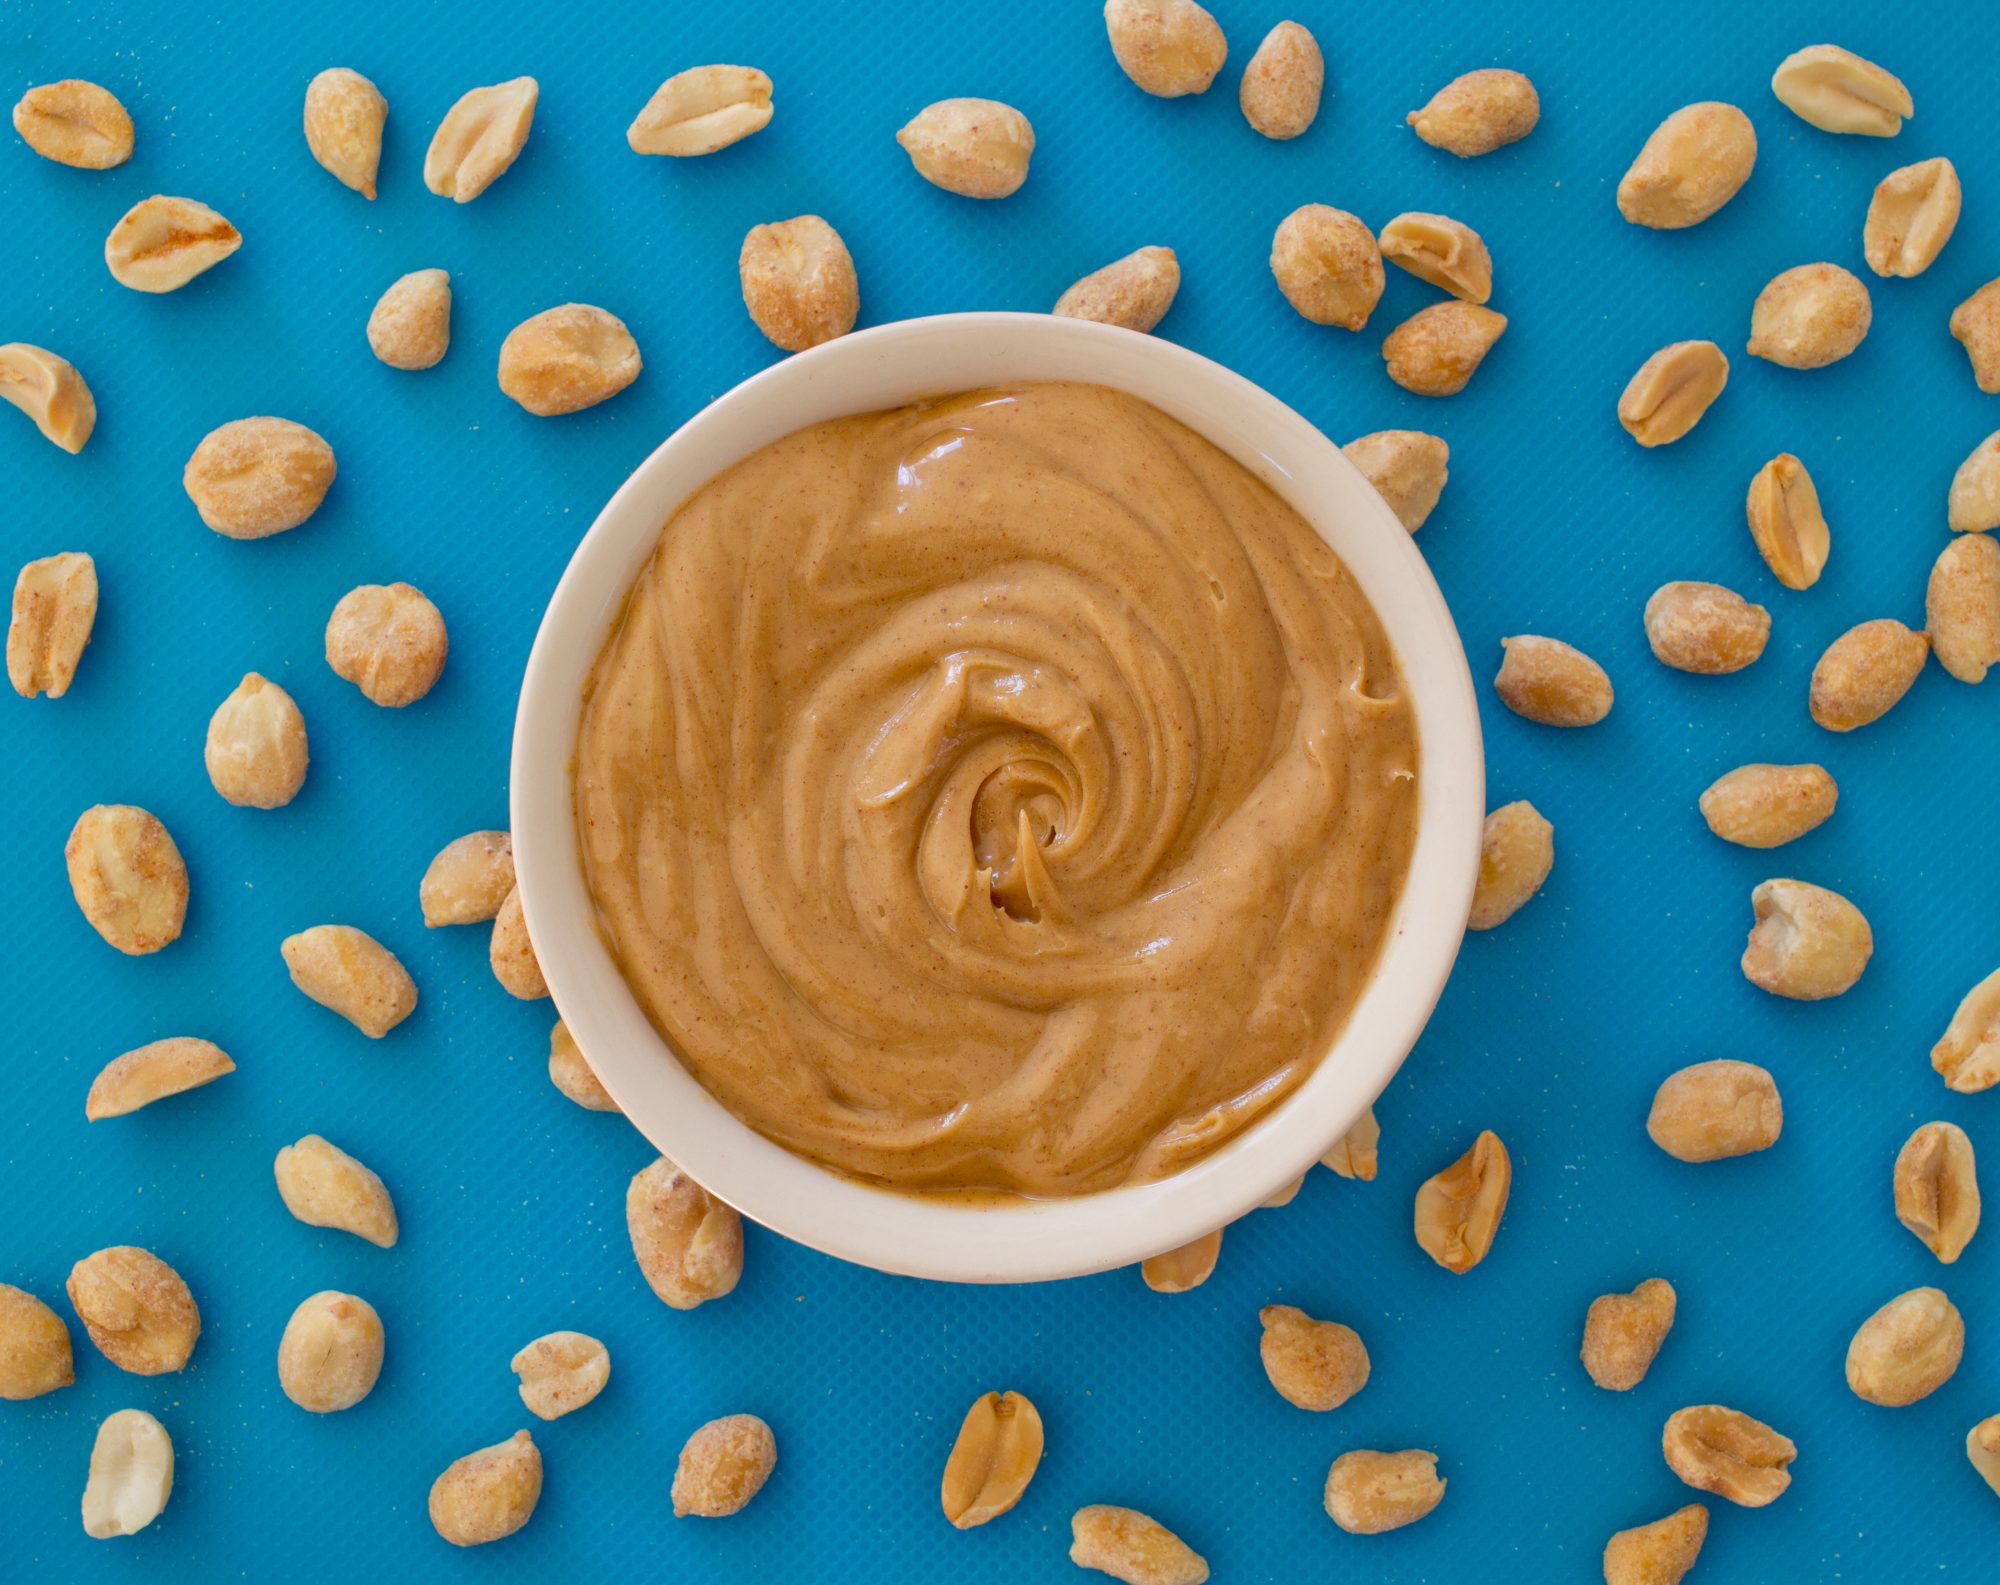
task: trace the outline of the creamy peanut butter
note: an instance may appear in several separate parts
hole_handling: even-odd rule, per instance
[[[1023,384],[814,425],[760,450],[707,483],[670,520],[594,670],[576,749],[581,855],[605,934],[636,997],[689,1070],[738,1117],[797,1153],[891,1187],[1068,1195],[1171,1174],[1253,1122],[1312,1071],[1371,975],[1411,852],[1418,800],[1416,720],[1380,622],[1335,555],[1294,511],[1221,450],[1138,399],[1090,384]]]

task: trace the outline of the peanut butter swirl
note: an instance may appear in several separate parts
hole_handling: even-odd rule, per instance
[[[1332,550],[1270,490],[1211,444],[1136,398],[1088,384],[1022,384],[812,426],[768,446],[715,477],[674,514],[594,669],[574,769],[582,859],[605,934],[638,1001],[690,1071],[737,1116],[795,1152],[887,1186],[1067,1195],[1170,1174],[1251,1124],[1310,1073],[1374,968],[1412,846],[1417,805],[1417,723],[1381,624]]]

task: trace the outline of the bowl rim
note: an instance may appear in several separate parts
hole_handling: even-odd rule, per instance
[[[1465,651],[1441,592],[1412,537],[1331,438],[1262,387],[1184,346],[1117,328],[1038,313],[976,312],[897,321],[850,334],[767,367],[709,403],[660,442],[607,501],[575,549],[543,613],[522,679],[510,763],[510,809],[520,900],[554,1004],[604,1087],[646,1139],[741,1214],[807,1247],[888,1273],[966,1282],[1044,1281],[1128,1265],[1228,1224],[1307,1171],[1356,1121],[1393,1077],[1427,1024],[1461,945],[1477,872],[1485,793],[1479,713]],[[899,1192],[847,1177],[793,1153],[743,1124],[693,1078],[639,1008],[598,930],[576,846],[571,771],[586,679],[630,587],[674,510],[723,467],[805,424],[948,392],[1035,379],[1085,379],[1139,396],[1204,435],[1275,488],[1342,557],[1383,620],[1418,711],[1421,804],[1411,862],[1373,975],[1329,1050],[1300,1087],[1248,1129],[1168,1179],[1056,1200],[966,1199]],[[888,401],[855,393],[900,388]]]

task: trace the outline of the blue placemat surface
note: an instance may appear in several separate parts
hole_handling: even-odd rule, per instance
[[[1792,1490],[1761,1512],[1715,1502],[1702,1582],[1991,1580],[2000,1508],[1962,1456],[1966,1428],[2000,1408],[2000,1231],[1943,1269],[1892,1218],[1890,1163],[1916,1124],[1948,1117],[2000,1164],[1999,1099],[1948,1094],[1925,1060],[1962,992],[2000,962],[2000,682],[1967,689],[1933,667],[1880,725],[1836,739],[1806,717],[1806,677],[1828,640],[1866,617],[1919,620],[1953,467],[2000,419],[1944,327],[1953,304],[2000,271],[2000,149],[1990,79],[2000,21],[1861,3],[1307,7],[1330,62],[1326,108],[1298,143],[1258,139],[1236,108],[1236,76],[1279,11],[1216,0],[1232,63],[1201,100],[1149,100],[1117,71],[1090,0],[979,6],[381,4],[0,4],[0,99],[69,75],[103,82],[135,115],[138,155],[110,173],[70,171],[0,138],[0,333],[69,356],[97,392],[99,432],[73,459],[0,410],[6,566],[66,548],[94,554],[104,589],[96,636],[68,698],[0,702],[0,937],[9,1033],[0,1098],[0,1276],[56,1303],[72,1262],[104,1244],[144,1244],[189,1279],[206,1329],[185,1374],[128,1377],[77,1337],[77,1386],[0,1410],[0,1576],[60,1580],[1064,1580],[1070,1512],[1101,1500],[1156,1513],[1234,1582],[1593,1580],[1605,1536],[1689,1500],[1660,1457],[1661,1422],[1690,1401],[1739,1405],[1800,1444]],[[1382,1102],[1382,1175],[1370,1185],[1316,1172],[1295,1204],[1231,1228],[1213,1281],[1165,1299],[1128,1272],[1033,1290],[952,1290],[855,1271],[751,1229],[745,1280],[731,1299],[679,1315],[647,1292],[626,1244],[622,1193],[651,1150],[620,1118],[580,1112],[545,1077],[550,1007],[510,1001],[488,975],[485,931],[423,929],[416,880],[446,839],[505,821],[512,701],[541,607],[593,513],[648,451],[704,403],[777,357],[741,311],[735,254],[747,226],[805,211],[831,218],[858,260],[865,324],[961,308],[1045,309],[1075,277],[1144,243],[1177,248],[1186,284],[1162,332],[1260,381],[1339,439],[1384,426],[1431,428],[1452,444],[1451,484],[1421,537],[1481,679],[1492,804],[1527,796],[1555,822],[1559,859],[1545,892],[1504,929],[1470,939],[1431,1029]],[[1383,376],[1381,335],[1437,294],[1396,270],[1366,333],[1308,326],[1274,290],[1265,259],[1277,220],[1309,200],[1364,216],[1443,210],[1485,235],[1510,329],[1462,397],[1427,403]],[[1875,328],[1848,361],[1797,374],[1743,356],[1751,299],[1779,269],[1823,258],[1857,269],[1869,191],[1891,167],[1943,152],[1964,179],[1964,221],[1919,280],[1869,281]],[[600,1401],[534,1432],[548,1464],[541,1509],[517,1538],[461,1555],[431,1533],[424,1496],[449,1459],[528,1425],[506,1362],[524,1341],[558,1326],[603,1336],[615,1367]],[[78,811],[107,800],[145,804],[173,830],[194,876],[187,935],[150,960],[112,954],[71,903],[60,848]],[[219,422],[269,412],[311,424],[339,453],[339,482],[309,525],[258,544],[211,535],[179,487],[187,454]],[[1877,957],[1852,994],[1817,1006],[1776,1002],[1736,970],[1754,883],[1791,873],[1850,894],[1874,921]],[[1611,201],[1618,176],[1665,113],[1706,97],[1743,105],[1761,138],[1753,180],[1715,220],[1678,234],[1629,227]],[[634,329],[647,369],[615,402],[556,422],[529,418],[495,388],[498,342],[527,314],[572,299],[607,306]],[[322,662],[325,615],[352,584],[402,578],[433,596],[453,635],[443,683],[408,711],[376,710]],[[1717,1055],[1766,1063],[1786,1100],[1776,1149],[1700,1169],[1668,1160],[1641,1127],[1666,1072]],[[301,798],[275,814],[227,807],[206,783],[200,748],[210,711],[250,668],[288,687],[308,718],[314,764]],[[925,102],[968,93],[1018,104],[1040,140],[1022,193],[978,205],[918,181],[892,135]],[[1859,1402],[1841,1379],[1852,1330],[1892,1294],[1936,1281],[1966,1312],[1965,1365],[1932,1399],[1893,1412]],[[326,919],[362,925],[404,958],[424,998],[408,1025],[372,1044],[292,990],[276,949],[286,933]],[[937,1510],[941,1463],[971,1398],[1007,1386],[1028,1392],[1048,1424],[1047,1460],[1014,1513],[963,1536]],[[387,1323],[386,1372],[356,1410],[316,1419],[281,1396],[273,1357],[291,1308],[328,1286],[364,1294]],[[638,159],[623,128],[671,71],[716,60],[758,64],[777,84],[771,128],[708,160]],[[158,191],[209,201],[243,230],[241,254],[171,297],[136,295],[107,277],[101,240],[129,204]],[[1772,607],[1770,651],[1740,676],[1691,678],[1654,663],[1639,624],[1645,596],[1669,578],[1718,580]],[[1693,800],[1719,772],[1750,759],[1822,761],[1841,783],[1834,820],[1778,854],[1726,848],[1702,827]],[[1514,1195],[1491,1258],[1462,1279],[1435,1268],[1410,1237],[1412,1193],[1486,1126],[1513,1149]],[[1912,87],[1917,117],[1894,142],[1816,133],[1770,95],[1776,61],[1825,37],[1884,62]],[[138,1539],[87,1541],[76,1508],[97,1421],[128,1404],[160,1416],[180,1454],[171,1507]],[[470,206],[432,197],[419,176],[430,131],[463,90],[528,72],[542,101],[519,164]],[[392,1252],[293,1222],[272,1187],[275,1150],[316,1130],[383,1173],[404,1222]],[[1261,1377],[1256,1309],[1285,1301],[1358,1327],[1374,1359],[1368,1389],[1328,1416],[1289,1408]],[[1607,664],[1619,702],[1603,726],[1562,734],[1511,717],[1486,688],[1505,632],[1557,634]],[[679,1443],[698,1422],[746,1409],[776,1427],[780,1467],[749,1512],[725,1523],[673,1519],[666,1495]],[[1319,1505],[1330,1459],[1368,1446],[1436,1448],[1449,1493],[1421,1525],[1374,1539],[1337,1532]],[[1472,162],[1423,146],[1402,118],[1457,72],[1493,63],[1529,72],[1545,113],[1527,141]],[[1682,444],[1642,453],[1612,418],[1625,378],[1659,344],[1697,336],[1730,351],[1729,390]],[[1747,480],[1783,449],[1807,459],[1835,533],[1827,576],[1804,595],[1777,586],[1744,532]],[[311,162],[299,128],[306,81],[336,63],[372,76],[391,104],[378,201],[368,205]],[[1627,1396],[1593,1388],[1575,1358],[1585,1304],[1655,1273],[1677,1284],[1681,1317],[1649,1378]],[[214,1037],[241,1071],[134,1117],[85,1125],[83,1092],[112,1054],[176,1032]],[[375,362],[362,327],[388,282],[426,265],[453,273],[451,354],[414,376]]]

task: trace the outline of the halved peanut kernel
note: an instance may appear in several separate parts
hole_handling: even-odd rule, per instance
[[[1968,1434],[1966,1445],[1967,1455],[1975,1470],[1996,1494],[2000,1494],[2000,1414],[1995,1414],[1976,1424]]]
[[[982,1394],[969,1408],[944,1467],[941,1488],[942,1509],[950,1524],[961,1530],[976,1527],[1011,1510],[1017,1504],[1037,1470],[1044,1448],[1044,1428],[1036,1407],[1020,1392]]]
[[[1489,68],[1466,72],[1441,88],[1423,107],[1408,114],[1406,120],[1422,141],[1465,158],[1482,155],[1527,136],[1539,122],[1540,100],[1531,80],[1516,70]]]
[[[151,1252],[132,1246],[112,1246],[95,1252],[74,1265],[66,1284],[69,1299],[93,1344],[115,1366],[130,1373],[150,1376],[183,1370],[200,1336],[200,1316],[187,1284],[173,1268]]]
[[[403,708],[425,697],[437,681],[448,656],[449,642],[445,621],[435,604],[411,584],[399,582],[387,585],[363,585],[351,590],[336,603],[325,630],[324,651],[329,667],[344,680],[352,683],[373,703],[386,708]]]
[[[106,265],[114,279],[130,289],[157,294],[176,290],[236,252],[243,242],[240,233],[222,215],[196,200],[156,194],[140,201],[124,214],[109,233],[105,246]]]
[[[1479,872],[1467,928],[1484,931],[1504,922],[1537,893],[1552,869],[1554,856],[1553,827],[1532,805],[1523,799],[1490,812],[1484,824]]]
[[[1663,1453],[1670,1468],[1686,1485],[1715,1494],[1744,1507],[1762,1507],[1775,1500],[1790,1485],[1789,1464],[1798,1456],[1795,1444],[1768,1425],[1740,1411],[1714,1404],[1687,1406],[1669,1417],[1663,1431]]]
[[[1819,1000],[1842,994],[1859,980],[1873,952],[1872,930],[1862,913],[1850,900],[1830,890],[1793,879],[1773,878],[1758,885],[1752,893],[1754,921],[1740,965],[1749,981],[1772,994],[1796,1000]]]
[[[1507,327],[1507,317],[1487,307],[1453,300],[1421,309],[1389,333],[1381,348],[1387,374],[1394,382],[1416,395],[1441,398],[1461,392]]]
[[[1817,581],[1830,553],[1830,533],[1812,480],[1801,460],[1787,452],[1766,463],[1752,479],[1746,499],[1747,520],[1754,543],[1778,580],[1787,587],[1801,591]]]
[[[767,1423],[753,1414],[733,1414],[705,1423],[690,1436],[680,1452],[670,1492],[675,1516],[726,1517],[741,1511],[763,1487],[775,1467],[777,1452],[773,1433]]]
[[[1838,789],[1833,777],[1818,764],[1781,765],[1757,763],[1743,766],[1720,777],[1700,796],[1699,808],[1711,832],[1726,841],[1749,848],[1768,849],[1788,843],[1816,828],[1832,815],[1838,802]]]
[[[0,1401],[21,1401],[38,1397],[75,1383],[72,1347],[67,1327],[54,1310],[36,1296],[10,1284],[0,1283]]]
[[[327,1414],[351,1408],[370,1393],[378,1380],[385,1353],[384,1327],[376,1310],[357,1295],[328,1290],[311,1295],[296,1307],[281,1337],[276,1364],[281,1388],[292,1402],[313,1414]]]
[[[1836,45],[1818,43],[1799,50],[1782,60],[1773,77],[1771,88],[1782,104],[1811,125],[1828,132],[1890,137],[1899,133],[1903,120],[1913,116],[1913,102],[1906,86],[1884,68]]]
[[[86,552],[64,552],[24,564],[14,586],[6,650],[8,676],[12,686],[22,697],[61,697],[69,688],[93,631],[99,593],[94,561]]]
[[[595,1075],[563,1020],[559,1019],[551,1031],[549,1070],[551,1082],[563,1095],[579,1106],[596,1111],[617,1112],[621,1109]]]
[[[711,1195],[664,1155],[632,1178],[626,1200],[628,1230],[639,1267],[656,1296],[673,1308],[687,1310],[731,1293],[740,1279],[744,1257],[742,1225],[737,1211]]]
[[[128,1114],[164,1098],[203,1086],[235,1070],[234,1061],[213,1042],[193,1037],[171,1037],[144,1045],[115,1058],[95,1077],[85,1101],[87,1121]]]
[[[1676,441],[1686,435],[1699,421],[1726,386],[1729,370],[1728,359],[1713,341],[1694,340],[1669,344],[1652,354],[1634,374],[1619,399],[1617,410],[1620,423],[1641,445],[1650,448]]]
[[[1259,1346],[1261,1363],[1270,1382],[1280,1395],[1299,1408],[1321,1412],[1339,1407],[1366,1386],[1370,1373],[1369,1355],[1358,1333],[1341,1323],[1313,1319],[1302,1310],[1288,1305],[1269,1305],[1258,1312],[1263,1331]]]
[[[1269,265],[1282,293],[1298,313],[1312,322],[1357,331],[1365,326],[1386,284],[1376,238],[1356,215],[1316,202],[1299,207],[1284,218],[1274,232]]]
[[[392,368],[413,371],[431,368],[441,361],[449,349],[452,296],[449,273],[436,267],[406,273],[391,284],[377,301],[367,322],[366,335],[375,357]]]
[[[1961,1314],[1945,1294],[1934,1287],[1919,1287],[1891,1299],[1865,1321],[1851,1340],[1846,1359],[1846,1377],[1851,1390],[1865,1401],[1887,1407],[1899,1407],[1914,1403],[1940,1388],[1955,1372],[1963,1356],[1965,1330]]]
[[[1219,1256],[1223,1233],[1219,1229],[1183,1245],[1148,1258],[1141,1263],[1142,1280],[1151,1291],[1166,1294],[1180,1294],[1198,1287],[1212,1275]]]
[[[202,438],[182,472],[184,488],[206,525],[219,534],[236,539],[261,538],[296,527],[317,512],[338,472],[331,445],[307,426],[279,417],[258,416],[225,423]]]
[[[1983,532],[2000,528],[2000,431],[1995,431],[1979,444],[1956,469],[1948,497],[1948,527],[1955,532]]]
[[[1672,113],[1654,130],[1619,183],[1616,196],[1619,211],[1629,222],[1654,229],[1680,229],[1696,225],[1715,214],[1737,194],[1752,174],[1758,150],[1755,130],[1746,114],[1732,104],[1710,101],[1688,105]]]
[[[1948,544],[1937,559],[1928,582],[1926,605],[1927,634],[1940,664],[1947,673],[1964,683],[1979,684],[2000,660],[2000,545],[1987,533],[1966,533]]]
[[[1056,316],[1079,318],[1142,332],[1152,331],[1172,305],[1180,283],[1180,270],[1174,249],[1150,245],[1137,250],[1081,278],[1061,294],[1052,311]]]
[[[507,894],[494,918],[489,951],[490,965],[496,979],[507,992],[518,999],[533,1000],[547,998],[550,993],[529,936],[517,885]]]
[[[1655,657],[1669,667],[1697,674],[1725,674],[1743,669],[1761,657],[1770,634],[1770,614],[1765,607],[1752,603],[1721,585],[1699,582],[1673,582],[1662,586],[1648,600],[1643,617],[1647,636]]]
[[[118,99],[102,86],[83,80],[71,79],[29,88],[12,109],[13,126],[30,148],[43,157],[73,168],[100,170],[113,168],[130,159],[134,148],[134,126],[129,113]]]
[[[1281,21],[1266,35],[1246,67],[1239,88],[1239,105],[1252,128],[1267,138],[1287,141],[1304,133],[1317,117],[1323,92],[1325,71],[1322,51],[1310,30],[1295,21]]]
[[[0,398],[29,416],[43,436],[72,455],[80,452],[94,430],[96,410],[93,394],[77,369],[62,357],[32,344],[16,342],[0,345]]]
[[[1492,292],[1492,264],[1489,250],[1478,233],[1461,222],[1440,214],[1408,211],[1393,218],[1382,229],[1378,242],[1382,257],[1421,280],[1471,304],[1485,304]]]
[[[762,130],[773,118],[772,80],[760,69],[731,65],[713,65],[685,69],[662,82],[627,130],[627,142],[636,154],[694,158],[714,153]]]
[[[1949,1122],[1931,1122],[1915,1130],[1898,1153],[1891,1182],[1898,1221],[1930,1249],[1943,1264],[1954,1263],[1977,1231],[1982,1210],[1973,1147],[1964,1130]]]
[[[1346,444],[1342,450],[1381,495],[1406,529],[1414,534],[1421,527],[1435,507],[1448,478],[1449,446],[1441,437],[1410,429],[1372,432]]]
[[[455,1546],[466,1547],[494,1542],[518,1531],[531,1519],[543,1487],[542,1457],[527,1430],[517,1431],[511,1439],[456,1459],[434,1482],[428,1497],[428,1514],[438,1535]]]
[[[144,1529],[162,1513],[171,1495],[175,1468],[172,1441],[158,1419],[143,1410],[128,1408],[111,1413],[99,1426],[93,1445],[81,1508],[85,1534],[94,1539],[130,1536]]]
[[[1025,182],[1035,145],[1034,131],[1026,116],[1010,105],[982,98],[953,98],[932,103],[914,117],[895,135],[918,174],[934,186],[965,197],[990,201],[1010,196]]]
[[[1371,1106],[1350,1128],[1347,1133],[1321,1159],[1320,1163],[1343,1178],[1372,1181],[1377,1174],[1380,1126]]]
[[[388,103],[374,83],[359,72],[342,66],[321,71],[309,83],[304,100],[303,129],[312,157],[340,183],[371,201],[376,197],[376,184]]]
[[[274,1162],[274,1180],[288,1212],[302,1224],[349,1232],[381,1248],[393,1248],[399,1237],[399,1221],[389,1192],[378,1174],[321,1136],[310,1133],[278,1152]]]
[[[1647,1131],[1655,1144],[1679,1161],[1702,1164],[1765,1150],[1776,1142],[1782,1130],[1783,1110],[1778,1090],[1770,1071],[1751,1063],[1722,1059],[1695,1064],[1672,1073],[1658,1088],[1648,1116]]]
[[[818,215],[804,215],[785,221],[755,226],[747,233],[739,253],[739,273],[743,299],[754,324],[772,343],[787,351],[801,351],[841,336],[853,328],[859,309],[858,280],[851,254],[834,228]]]
[[[79,816],[64,849],[71,890],[85,918],[108,944],[127,955],[151,955],[179,938],[185,919],[189,893],[188,870],[166,826],[147,810],[129,805],[96,805]]]
[[[1464,1155],[1420,1185],[1416,1198],[1414,1223],[1417,1242],[1436,1263],[1461,1275],[1482,1261],[1489,1252],[1505,1209],[1511,1185],[1511,1160],[1504,1144],[1492,1131],[1482,1131]]]
[[[1303,1188],[1305,1181],[1303,1174],[1280,1187],[1259,1204],[1259,1209],[1271,1209],[1284,1208],[1294,1201]]]
[[[429,191],[465,204],[478,196],[512,166],[528,139],[540,91],[535,78],[523,76],[500,84],[473,88],[456,101],[439,125],[427,150],[422,173]]]
[[[1977,1093],[2000,1081],[2000,968],[1996,970],[1965,994],[1946,1031],[1931,1052],[1932,1065],[1952,1090],[1962,1093]]]
[[[1877,720],[1902,699],[1923,669],[1931,645],[1928,636],[1892,619],[1877,619],[1857,625],[1833,641],[1813,669],[1808,705],[1814,722],[1831,731],[1848,732]]]
[[[1854,274],[1833,263],[1817,262],[1782,271],[1761,290],[1753,306],[1748,353],[1784,367],[1803,370],[1824,367],[1851,354],[1866,336],[1872,321],[1872,304],[1866,287]]]
[[[249,672],[217,709],[208,724],[203,761],[215,790],[230,804],[267,810],[288,804],[301,789],[308,767],[308,743],[304,719],[290,693],[255,672]]]
[[[325,923],[286,938],[280,949],[293,983],[310,998],[340,1015],[371,1039],[379,1039],[410,1015],[419,1000],[416,986],[402,964],[387,948],[358,928]]]
[[[1896,169],[1877,184],[1865,219],[1863,235],[1865,260],[1878,276],[1911,278],[1921,274],[1933,263],[1955,229],[1961,210],[1963,192],[1952,161],[1939,157]]]
[[[1330,1518],[1343,1530],[1355,1534],[1379,1534],[1417,1522],[1436,1508],[1448,1484],[1436,1474],[1437,1454],[1415,1449],[1395,1452],[1356,1449],[1338,1457],[1329,1468],[1323,1503]]]
[[[2000,393],[2000,277],[1979,288],[1957,306],[1951,314],[1948,327],[1952,336],[1965,347],[1978,389],[1987,394]]]
[[[1677,1305],[1676,1291],[1664,1278],[1648,1278],[1628,1293],[1610,1293],[1593,1300],[1587,1311],[1580,1358],[1592,1380],[1601,1388],[1619,1392],[1630,1391],[1644,1379],[1674,1322]]]
[[[600,1340],[580,1332],[564,1330],[548,1333],[520,1349],[509,1364],[520,1379],[519,1393],[525,1405],[540,1419],[553,1420],[591,1403],[608,1382],[611,1366],[608,1350]]]
[[[1594,660],[1566,643],[1540,635],[1517,635],[1503,638],[1503,661],[1494,684],[1500,699],[1515,713],[1542,724],[1570,728],[1590,726],[1604,719],[1615,699],[1609,678]]]
[[[515,867],[510,833],[502,830],[474,831],[447,844],[430,862],[420,884],[420,903],[426,928],[484,922],[494,917],[515,885]]]
[[[563,416],[597,405],[624,391],[642,372],[643,361],[636,341],[622,319],[597,306],[570,302],[541,312],[518,324],[503,341],[498,364],[498,383],[503,393],[537,417]]]
[[[1206,92],[1226,61],[1227,46],[1223,31],[1211,13],[1192,0],[1106,0],[1104,15],[1108,36],[1116,61],[1131,81],[1150,95],[1171,98]]]
[[[1709,1522],[1706,1507],[1691,1503],[1659,1521],[1614,1533],[1606,1545],[1602,1560],[1606,1585],[1678,1585],[1693,1567],[1705,1541]]]
[[[1205,1559],[1159,1522],[1133,1509],[1109,1505],[1092,1505],[1079,1509],[1072,1517],[1072,1543],[1068,1556],[1077,1567],[1102,1572],[1126,1585],[1201,1585],[1211,1577]]]

